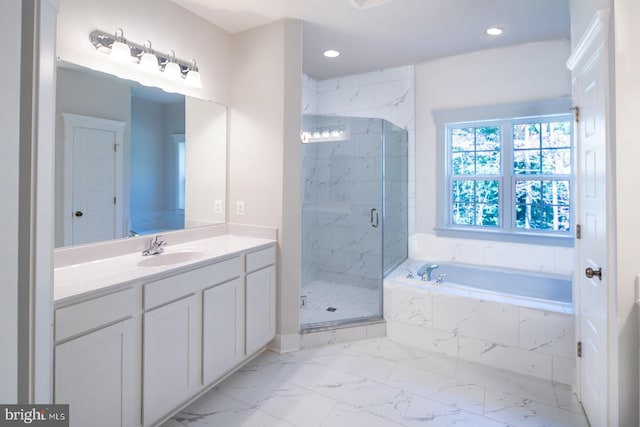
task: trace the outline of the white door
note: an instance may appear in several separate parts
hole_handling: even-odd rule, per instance
[[[73,216],[72,245],[109,240],[116,238],[116,152],[114,148],[116,144],[115,132],[105,130],[76,127],[73,131],[73,179],[72,208]]]
[[[580,395],[584,408],[593,427],[607,426],[608,370],[607,344],[608,340],[607,239],[607,107],[607,52],[604,31],[601,27],[601,34],[592,37],[590,47],[584,50],[574,69],[574,100],[579,108],[579,120],[576,127],[577,135],[577,148],[576,152],[578,185],[578,204],[577,221],[581,228],[581,237],[577,242],[578,266],[577,264],[579,337],[582,344],[582,357],[580,365]]]
[[[70,114],[63,114],[65,122],[65,180],[64,203],[64,245],[71,245],[103,241],[125,236],[123,201],[122,159],[123,155],[123,133],[126,123],[85,116]]]

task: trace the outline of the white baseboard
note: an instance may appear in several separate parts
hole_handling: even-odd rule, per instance
[[[279,353],[286,353],[296,351],[300,349],[300,336],[299,332],[294,334],[280,335],[276,335],[274,339],[267,345],[267,348],[272,351]]]

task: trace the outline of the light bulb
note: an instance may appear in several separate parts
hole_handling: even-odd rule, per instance
[[[168,61],[165,66],[163,76],[169,80],[178,81],[182,79],[182,75],[181,68],[175,61],[175,53],[172,51],[169,52],[169,57]]]
[[[156,56],[151,49],[151,41],[145,41],[144,46],[144,53],[141,55],[139,64],[141,68],[146,72],[154,74],[159,73],[160,70],[157,57]]]
[[[113,60],[120,62],[131,62],[136,59],[132,57],[130,48],[125,42],[122,29],[117,29],[115,34],[115,38],[114,42],[111,47],[110,56]]]
[[[157,57],[152,53],[144,52],[140,59],[140,66],[145,72],[155,73],[159,72],[159,67]]]
[[[189,85],[190,86],[197,88],[202,88],[202,84],[200,74],[198,71],[194,70],[189,70],[186,76],[185,83]]]
[[[166,64],[164,71],[164,77],[171,80],[177,80],[175,81],[182,79],[182,75],[180,66],[176,63],[174,62],[170,62]]]

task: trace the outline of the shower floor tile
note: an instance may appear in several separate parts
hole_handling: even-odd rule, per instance
[[[574,393],[566,386],[477,364],[473,364],[451,357],[396,343],[385,337],[306,349],[291,353],[281,354],[265,351],[165,423],[161,427],[191,427],[218,426],[222,427],[277,426],[303,427],[354,426],[380,427],[403,426],[442,426],[505,427],[509,426],[588,427],[588,422]]]
[[[302,326],[330,322],[336,322],[345,320],[381,316],[381,289],[375,289],[321,280],[316,280],[302,286],[301,295],[306,296],[306,306],[300,309],[301,322]]]

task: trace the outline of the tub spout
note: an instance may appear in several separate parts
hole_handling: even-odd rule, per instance
[[[425,265],[419,269],[417,273],[421,278],[424,281],[431,281],[431,275],[432,271],[438,268],[440,266],[437,264],[433,264],[429,265]]]

